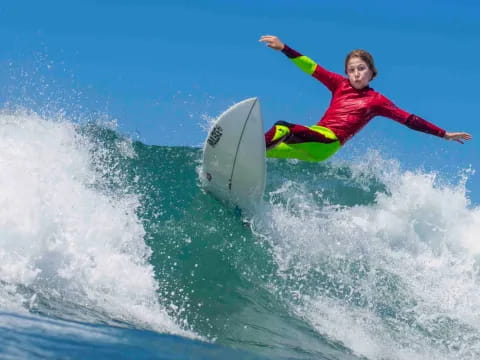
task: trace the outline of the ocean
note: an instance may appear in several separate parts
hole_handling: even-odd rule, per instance
[[[467,169],[454,176],[420,169],[407,169],[401,162],[370,149],[354,161],[336,158],[324,163],[308,163],[270,158],[267,162],[267,184],[263,204],[249,214],[224,205],[202,190],[199,179],[202,151],[196,147],[150,146],[122,135],[113,127],[89,122],[77,123],[60,116],[44,116],[24,110],[5,110],[0,113],[0,349],[0,359],[384,359],[480,359],[480,314],[479,259],[480,208],[470,201],[467,185],[471,170]]]

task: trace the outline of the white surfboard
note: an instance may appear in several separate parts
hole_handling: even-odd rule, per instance
[[[260,104],[258,98],[250,98],[235,104],[220,115],[213,125],[204,144],[203,161],[201,173],[202,183],[205,189],[215,197],[228,203],[236,205],[244,209],[249,209],[259,203],[263,196],[265,187],[265,142],[263,130],[263,120],[261,115]]]

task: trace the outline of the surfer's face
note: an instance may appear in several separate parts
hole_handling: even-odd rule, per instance
[[[347,75],[349,79],[351,85],[356,89],[361,89],[367,86],[372,78],[373,74],[365,61],[358,57],[352,57],[348,60],[346,71],[347,69]]]

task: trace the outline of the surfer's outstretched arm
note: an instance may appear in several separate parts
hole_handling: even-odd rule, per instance
[[[315,61],[291,48],[282,42],[278,37],[271,35],[265,35],[261,37],[259,41],[267,44],[267,46],[275,50],[280,50],[298,66],[304,72],[322,82],[329,90],[333,92],[345,78],[341,75],[329,71],[318,65]]]
[[[465,132],[447,132],[443,129],[414,114],[411,114],[401,109],[385,97],[381,96],[380,106],[378,108],[378,115],[387,117],[407,126],[408,127],[414,130],[426,133],[446,139],[456,141],[463,144],[463,140],[469,140],[473,137]]]

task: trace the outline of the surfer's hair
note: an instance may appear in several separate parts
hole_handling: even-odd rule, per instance
[[[364,61],[372,72],[372,78],[370,79],[374,79],[377,76],[378,72],[376,68],[374,63],[373,56],[367,51],[360,49],[355,49],[357,50],[353,50],[346,56],[345,61],[345,72],[347,75],[347,66],[350,59],[354,57],[357,57]]]

